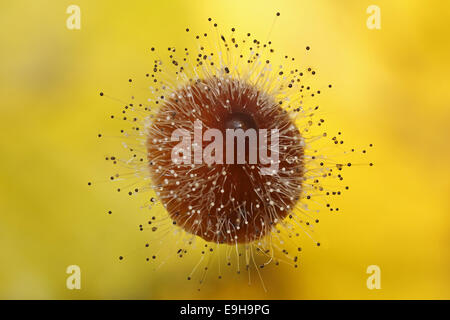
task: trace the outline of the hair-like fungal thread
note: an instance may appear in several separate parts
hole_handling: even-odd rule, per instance
[[[249,273],[252,265],[258,270],[270,264],[277,265],[282,261],[297,268],[301,249],[298,238],[304,233],[319,246],[319,242],[312,236],[320,210],[336,212],[340,209],[332,205],[330,198],[339,196],[348,186],[336,186],[335,181],[343,182],[342,170],[353,165],[348,161],[339,161],[322,151],[323,140],[345,156],[358,152],[353,148],[347,151],[342,149],[343,141],[341,132],[330,134],[323,130],[325,121],[319,109],[318,98],[331,84],[316,88],[316,70],[309,66],[297,66],[294,58],[284,55],[276,57],[271,41],[261,42],[249,33],[238,34],[234,27],[226,34],[220,31],[216,22],[209,18],[214,38],[211,42],[209,33],[194,33],[195,49],[170,47],[161,51],[151,48],[153,67],[137,78],[127,79],[130,85],[145,82],[146,90],[136,90],[119,112],[111,115],[111,119],[124,123],[120,132],[128,156],[120,156],[118,151],[106,157],[107,161],[120,166],[125,172],[111,175],[110,180],[114,183],[125,180],[116,190],[131,196],[145,192],[148,200],[143,207],[150,208],[150,218],[138,226],[141,231],[160,232],[167,240],[162,251],[160,238],[145,244],[145,248],[154,250],[144,258],[150,263],[166,260],[172,256],[181,258],[199,248],[200,259],[187,278],[191,279],[196,272],[202,270],[199,282],[204,283],[212,259],[217,253],[218,265],[218,278],[223,278],[221,264],[224,259],[227,266],[235,265],[239,274],[242,264]],[[310,54],[311,46],[305,46],[306,52]],[[271,60],[284,62],[275,66]],[[100,96],[110,97],[101,91]],[[169,237],[179,237],[172,242]]]

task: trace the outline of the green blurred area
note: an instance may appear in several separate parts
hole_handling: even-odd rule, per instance
[[[0,41],[0,91],[2,99],[0,109],[0,299],[31,298],[93,299],[112,298],[249,298],[294,299],[450,298],[450,202],[450,153],[447,140],[450,136],[449,41],[450,4],[439,1],[284,1],[85,1],[3,1],[0,5]],[[321,100],[330,126],[344,132],[349,143],[362,146],[372,142],[375,146],[368,158],[375,167],[359,166],[345,174],[351,189],[339,203],[342,214],[323,214],[318,230],[323,246],[319,249],[305,243],[300,269],[280,268],[263,274],[269,292],[263,291],[256,277],[249,287],[245,275],[229,277],[220,281],[210,280],[199,293],[185,278],[195,261],[170,261],[156,273],[141,260],[143,244],[147,235],[138,232],[135,227],[140,221],[140,203],[115,194],[107,182],[112,170],[103,161],[106,152],[116,147],[118,140],[104,140],[100,145],[96,135],[109,125],[107,120],[112,101],[99,98],[98,91],[113,92],[115,97],[125,96],[130,75],[143,73],[152,64],[147,51],[151,47],[184,46],[185,27],[203,31],[208,17],[215,17],[224,28],[235,27],[263,38],[267,35],[276,10],[282,13],[271,34],[275,47],[292,56],[302,56],[306,45],[312,48],[309,60],[326,83],[333,82],[333,88]],[[379,265],[382,273],[382,290],[368,290],[366,286],[366,267],[373,264]],[[66,289],[66,266],[78,264],[82,271],[82,290]],[[81,30],[68,30],[66,9],[71,3],[81,7]],[[381,30],[368,30],[366,9],[371,3],[381,7]],[[116,256],[124,251],[130,254],[125,263],[119,263]],[[90,189],[86,183],[92,180],[99,181]],[[113,207],[114,215],[106,214]]]

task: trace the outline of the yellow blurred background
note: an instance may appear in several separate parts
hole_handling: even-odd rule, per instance
[[[450,150],[447,141],[450,137],[450,45],[449,38],[450,4],[440,1],[397,0],[345,1],[190,1],[17,0],[0,2],[0,90],[1,94],[0,123],[0,299],[98,299],[113,298],[161,299],[200,298],[323,299],[450,298]],[[319,76],[335,85],[322,99],[328,122],[345,132],[348,141],[356,145],[375,144],[367,159],[377,164],[373,167],[362,166],[348,172],[346,178],[351,189],[340,202],[342,214],[322,216],[319,231],[322,247],[305,244],[300,269],[281,268],[265,273],[266,293],[256,281],[249,287],[245,275],[207,283],[199,293],[184,277],[193,265],[174,261],[155,272],[139,259],[145,235],[137,231],[140,203],[116,195],[107,184],[97,184],[90,190],[86,181],[110,177],[111,168],[104,165],[104,156],[118,142],[113,140],[99,146],[96,135],[107,126],[111,101],[99,98],[98,92],[103,89],[120,97],[130,75],[141,72],[150,64],[148,50],[151,46],[166,48],[183,42],[185,27],[202,28],[210,15],[226,28],[231,27],[265,37],[276,10],[281,12],[271,36],[278,49],[295,56],[303,56],[306,44],[311,46],[310,62],[321,72]],[[66,285],[66,266],[80,265],[82,273],[82,290],[67,290]],[[367,290],[366,267],[377,264],[381,269],[381,290]],[[77,4],[81,10],[81,30],[66,29],[67,6]],[[373,3],[381,8],[381,30],[368,30],[366,8]],[[123,263],[118,263],[118,253],[138,251]],[[113,207],[114,215],[106,214]]]

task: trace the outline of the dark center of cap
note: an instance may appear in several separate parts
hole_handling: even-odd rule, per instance
[[[229,115],[225,124],[226,129],[241,129],[245,131],[251,128],[256,130],[257,128],[256,124],[253,117],[252,116],[245,113],[238,112],[234,112],[230,114]]]

